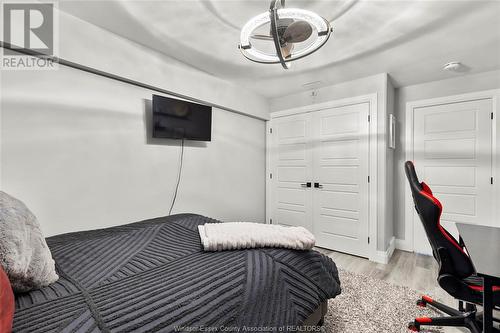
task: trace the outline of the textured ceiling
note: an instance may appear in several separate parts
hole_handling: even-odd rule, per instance
[[[269,9],[269,1],[251,0],[105,1],[61,1],[59,7],[64,11],[139,43],[164,53],[189,65],[211,74],[234,82],[268,97],[280,96],[307,89],[303,84],[320,81],[317,85],[324,86],[384,72],[388,72],[399,86],[441,79],[460,74],[444,72],[440,69],[444,63],[457,60],[465,64],[469,73],[500,69],[500,1],[360,1],[354,0],[332,1],[301,1],[287,0],[286,7],[297,7],[311,10],[331,21],[334,28],[334,34],[324,47],[316,53],[293,63],[292,69],[285,71],[278,65],[266,65],[253,63],[244,58],[237,48],[240,28],[253,16]]]

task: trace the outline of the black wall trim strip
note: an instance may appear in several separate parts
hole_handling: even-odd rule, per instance
[[[35,51],[27,49],[14,48],[11,44],[0,40],[0,47],[14,51],[18,53],[39,58],[46,59],[64,66],[79,70],[103,77],[139,87],[160,93],[188,100],[195,103],[207,105],[216,108],[235,113],[256,119],[266,121],[267,119],[239,111],[210,102],[198,99],[185,95],[177,93],[151,85],[107,72],[67,60],[57,57],[48,55]]]

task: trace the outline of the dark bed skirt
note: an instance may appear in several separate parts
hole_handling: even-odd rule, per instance
[[[321,326],[323,323],[324,317],[326,314],[328,310],[328,301],[324,301],[326,302],[321,303],[319,307],[307,318],[306,319],[303,324],[304,327],[313,326]]]

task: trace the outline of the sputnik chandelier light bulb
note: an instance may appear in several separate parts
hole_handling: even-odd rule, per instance
[[[332,28],[327,20],[313,12],[296,8],[284,8],[285,4],[285,0],[272,0],[269,11],[256,16],[246,23],[241,32],[239,48],[244,56],[248,59],[255,62],[266,64],[274,64],[279,63],[286,69],[290,68],[290,62],[304,57],[314,52],[323,46],[329,38],[332,32]],[[274,46],[270,48],[266,43],[270,44],[272,41]]]

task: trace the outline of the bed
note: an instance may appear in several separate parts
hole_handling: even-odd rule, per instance
[[[340,283],[336,266],[331,259],[315,251],[303,251],[269,248],[216,252],[203,252],[196,226],[202,224],[220,222],[203,216],[192,214],[178,214],[110,228],[65,234],[47,238],[60,279],[50,286],[24,294],[17,294],[13,332],[187,332],[212,330],[223,327],[227,330],[238,328],[277,328],[291,326],[314,325],[321,321],[326,309],[326,301],[340,294]]]

